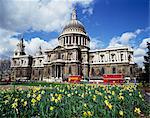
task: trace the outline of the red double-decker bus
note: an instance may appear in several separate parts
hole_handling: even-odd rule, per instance
[[[124,76],[121,74],[104,74],[103,77],[103,82],[106,84],[113,84],[117,83],[121,84],[124,83],[125,79],[124,81]]]
[[[73,83],[80,83],[81,79],[82,79],[80,75],[75,75],[73,76],[74,75],[68,77],[68,82]]]

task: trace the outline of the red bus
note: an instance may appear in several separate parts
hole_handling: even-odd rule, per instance
[[[75,75],[73,76],[69,76],[68,81],[68,82],[73,83],[80,83],[80,82],[82,78],[80,75]]]
[[[124,83],[124,78],[122,74],[104,74],[103,77],[103,82],[106,84],[113,84],[117,83],[121,84]]]

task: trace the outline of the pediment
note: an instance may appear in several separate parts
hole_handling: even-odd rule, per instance
[[[65,50],[65,48],[61,46],[58,46],[53,49],[54,51],[61,50]]]

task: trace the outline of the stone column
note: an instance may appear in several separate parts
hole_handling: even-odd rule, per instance
[[[55,79],[57,76],[57,66],[55,64]]]
[[[67,39],[66,41],[67,37],[65,36],[64,40],[65,38],[65,45],[67,45]]]
[[[81,37],[81,45],[83,45],[83,37],[81,35],[80,39]]]
[[[128,55],[126,50],[125,55],[125,60],[128,61]]]
[[[74,45],[76,45],[76,41],[77,39],[75,35],[74,40]]]
[[[74,40],[74,36],[72,36],[71,41],[71,45],[73,45]]]
[[[69,37],[67,35],[67,46],[69,43]]]
[[[81,45],[82,45],[81,42],[81,36],[79,36],[80,44]]]
[[[83,36],[83,45],[85,45],[85,38]]]
[[[109,63],[110,61],[110,52],[108,52],[108,57],[107,55],[108,61]]]
[[[89,41],[87,39],[87,45],[89,48]]]

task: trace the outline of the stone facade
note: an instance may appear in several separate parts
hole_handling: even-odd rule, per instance
[[[12,69],[12,72],[14,79],[28,79],[46,81],[60,81],[65,80],[68,76],[73,75],[80,75],[84,77],[88,77],[92,78],[96,77],[100,78],[103,74],[117,74],[121,73],[126,77],[130,77],[131,79],[134,75],[134,65],[133,52],[132,48],[129,47],[111,48],[102,49],[94,51],[90,50],[89,46],[90,42],[90,39],[85,30],[84,27],[81,22],[77,20],[76,10],[73,10],[70,22],[65,26],[62,32],[58,38],[58,42],[59,42],[58,46],[52,50],[48,49],[43,52],[42,53],[41,48],[40,46],[35,56],[26,55],[24,49],[23,39],[21,39],[17,46],[17,50],[15,50],[11,65]]]

